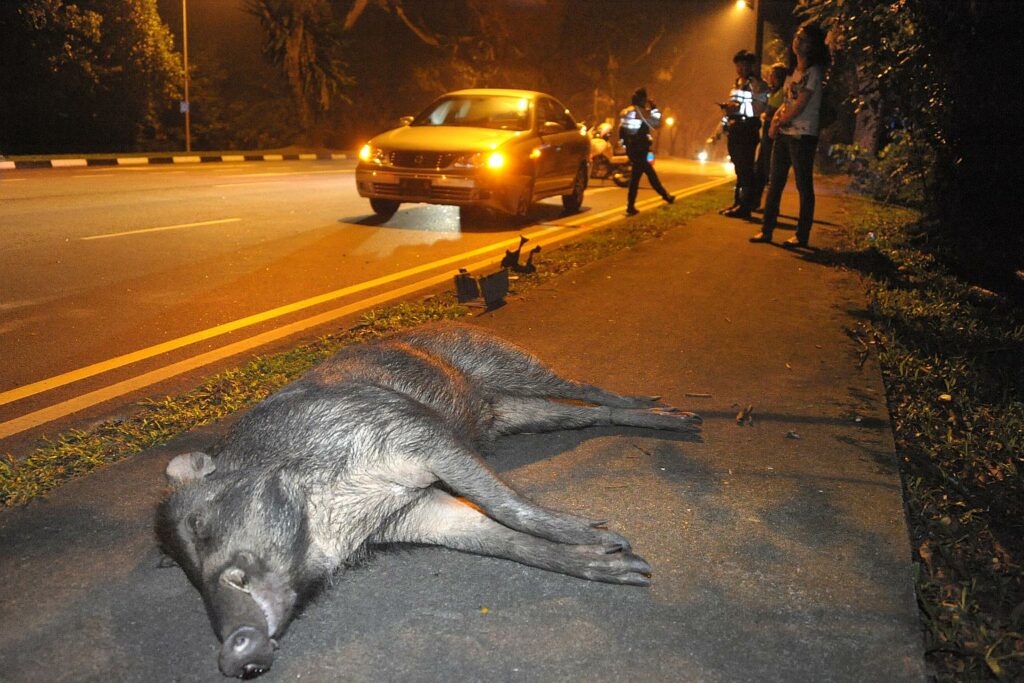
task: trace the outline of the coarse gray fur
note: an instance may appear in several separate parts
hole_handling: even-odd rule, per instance
[[[367,344],[350,346],[250,410],[211,455],[193,452],[176,456],[166,468],[172,492],[159,508],[158,529],[163,544],[201,592],[222,647],[219,664],[225,676],[256,676],[270,667],[277,642],[301,598],[341,568],[357,560],[371,546],[400,542],[427,543],[502,558],[591,580],[648,586],[649,564],[631,552],[628,541],[596,521],[540,507],[508,488],[487,466],[479,453],[497,436],[522,432],[542,432],[598,425],[623,425],[692,433],[699,431],[700,418],[645,397],[628,397],[558,377],[527,352],[475,327],[448,323],[423,327]]]

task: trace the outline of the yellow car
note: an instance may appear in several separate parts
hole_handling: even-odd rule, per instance
[[[572,213],[580,208],[589,177],[589,139],[561,102],[541,92],[507,89],[467,89],[444,95],[405,125],[376,136],[360,149],[356,175],[358,195],[369,198],[373,212],[386,219],[392,216],[403,202],[417,202],[494,210],[517,217],[525,217],[534,201],[560,194],[565,209]]]

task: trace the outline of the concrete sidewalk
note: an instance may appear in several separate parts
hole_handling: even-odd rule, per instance
[[[339,578],[290,628],[266,681],[614,681],[899,681],[924,679],[923,649],[911,579],[910,552],[883,386],[873,358],[860,367],[858,349],[843,331],[862,315],[863,295],[856,278],[777,247],[746,242],[757,226],[711,214],[665,236],[568,274],[474,321],[531,349],[560,373],[625,393],[654,393],[705,416],[703,444],[640,429],[598,429],[504,439],[492,459],[505,481],[544,505],[610,521],[654,567],[653,586],[648,589],[591,583],[502,561],[427,547],[383,553]],[[197,593],[178,569],[158,569],[151,524],[166,462],[173,454],[210,442],[224,424],[67,485],[38,504],[0,513],[0,681],[218,681],[217,644]],[[845,215],[842,196],[820,189],[818,219],[840,225]],[[816,226],[810,242],[823,247],[830,239],[827,226]],[[736,414],[753,404],[753,424],[738,426]],[[782,213],[793,214],[796,197],[788,193]]]

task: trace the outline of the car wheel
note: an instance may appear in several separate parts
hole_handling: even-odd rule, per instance
[[[519,195],[513,215],[516,220],[525,220],[527,219],[533,204],[534,182],[532,178],[527,185]]]
[[[582,205],[584,193],[586,188],[588,179],[585,166],[581,165],[576,174],[573,185],[572,193],[567,195],[562,195],[562,201],[565,211],[572,213],[579,211]]]
[[[487,211],[481,207],[469,205],[459,205],[460,227],[465,228],[480,226],[484,226],[488,223],[489,215]]]
[[[611,177],[614,184],[623,189],[629,185],[632,168],[628,163],[617,167],[617,169],[613,172]]]
[[[392,200],[371,198],[370,203],[372,210],[380,217],[386,219],[391,218],[397,211],[400,205],[400,201]]]

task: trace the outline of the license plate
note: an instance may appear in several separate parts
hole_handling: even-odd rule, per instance
[[[402,178],[399,182],[400,190],[403,194],[418,195],[429,195],[430,191],[430,179],[424,179]]]
[[[440,178],[434,179],[433,184],[440,187],[472,188],[476,185],[472,178],[452,177],[444,176]]]

